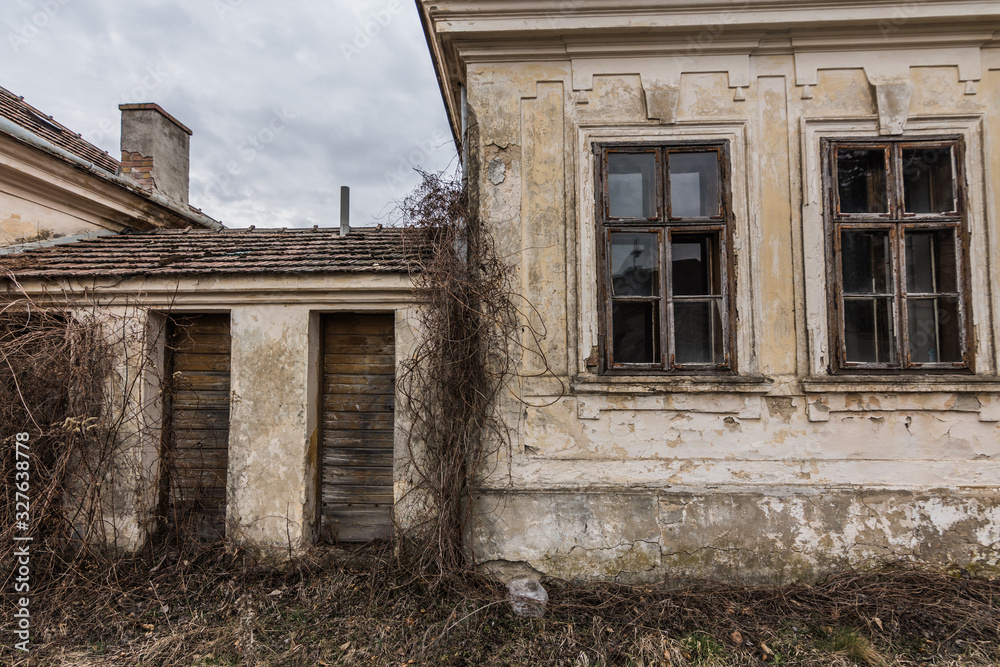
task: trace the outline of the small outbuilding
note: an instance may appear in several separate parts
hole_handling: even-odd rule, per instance
[[[120,547],[136,549],[159,531],[182,530],[189,539],[226,539],[297,550],[319,540],[362,541],[391,534],[393,504],[403,489],[395,472],[399,435],[396,369],[412,343],[413,284],[409,274],[416,235],[405,229],[357,228],[342,236],[338,229],[252,229],[162,230],[118,234],[29,250],[4,259],[6,299],[16,307],[41,307],[74,317],[100,319],[116,356],[112,383],[120,397],[116,418],[123,445],[115,457],[132,465],[116,485],[117,498],[99,511],[100,533]]]

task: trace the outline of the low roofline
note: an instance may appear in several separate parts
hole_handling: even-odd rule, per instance
[[[26,244],[18,252],[0,253],[0,286],[4,274],[19,281],[32,278],[99,277],[119,279],[131,276],[210,275],[236,274],[246,276],[266,274],[408,274],[420,268],[420,259],[429,249],[425,232],[415,228],[355,228],[349,235],[341,236],[339,227],[279,229],[263,228],[206,230],[189,228],[185,229],[161,229],[114,234],[101,234],[60,243]]]
[[[167,210],[201,227],[218,230],[225,228],[220,222],[203,214],[190,209],[186,210],[178,204],[158,193],[144,190],[128,179],[108,171],[50,142],[4,117],[0,117],[0,131],[18,141],[63,160],[80,169],[128,191],[137,196],[150,201]]]
[[[68,244],[116,234],[119,233],[112,230],[102,229],[98,229],[79,234],[48,239],[33,242],[0,247],[0,255],[5,255],[18,254],[32,250],[51,246]]]

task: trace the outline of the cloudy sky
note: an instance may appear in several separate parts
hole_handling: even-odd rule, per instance
[[[191,144],[191,203],[229,226],[336,226],[339,222],[339,186],[351,185],[353,225],[391,221],[394,204],[418,182],[414,167],[434,171],[456,168],[454,146],[413,0],[138,0],[1,0],[0,26],[6,34],[0,47],[0,84],[111,154],[120,157],[118,103],[156,102],[194,131]]]

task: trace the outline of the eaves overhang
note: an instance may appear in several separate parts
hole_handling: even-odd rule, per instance
[[[964,0],[922,0],[907,2],[895,0],[541,0],[423,0],[438,33],[507,34],[520,31],[559,33],[588,31],[592,32],[658,30],[685,30],[721,23],[746,27],[781,28],[832,26],[884,21],[897,26],[902,23],[943,23],[1000,20],[1000,6],[995,2]]]
[[[449,62],[457,66],[455,59],[449,59],[445,57],[442,41],[439,34],[433,28],[433,22],[429,14],[432,8],[428,9],[421,0],[415,0],[417,10],[432,59],[432,61],[458,154],[463,155],[461,119],[462,115],[460,89],[461,81],[459,77],[449,75],[447,68]]]
[[[111,198],[120,200],[123,206],[138,209],[145,209],[158,218],[176,220],[181,223],[208,229],[223,229],[222,223],[191,207],[185,207],[156,192],[143,189],[126,177],[113,173],[62,148],[4,118],[0,118],[0,148],[6,152],[5,142],[23,147],[25,151],[34,156],[25,160],[39,167],[43,161],[48,163],[43,170],[57,171],[69,168],[94,181],[94,190],[111,190],[116,192]],[[4,160],[0,167],[13,169],[13,161]]]
[[[1000,46],[1000,2],[977,2],[962,0],[919,0],[913,3],[896,0],[844,0],[823,2],[804,0],[416,0],[453,132],[460,140],[461,114],[460,92],[467,64],[479,62],[547,61],[624,55],[650,57],[690,54],[692,40],[705,33],[708,38],[697,42],[699,54],[743,53],[756,54],[853,49],[941,48],[952,46]]]

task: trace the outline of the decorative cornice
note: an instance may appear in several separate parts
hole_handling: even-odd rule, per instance
[[[625,30],[632,33],[655,30],[689,31],[694,28],[717,24],[782,28],[873,23],[882,20],[892,27],[908,24],[980,23],[1000,20],[1000,6],[993,2],[934,0],[904,3],[897,0],[847,0],[838,2],[801,0],[456,0],[422,0],[437,31],[444,33],[502,33],[552,31],[598,31]]]
[[[938,0],[905,3],[897,0],[845,0],[838,2],[775,0],[417,0],[453,129],[460,119],[459,87],[464,81],[465,67],[474,63],[553,61],[572,62],[574,90],[591,90],[593,76],[601,74],[639,74],[651,90],[671,90],[684,72],[726,71],[737,100],[749,82],[749,56],[787,52],[796,56],[797,85],[804,86],[803,97],[809,97],[819,70],[834,63],[864,68],[874,86],[905,82],[909,75],[898,67],[907,59],[917,66],[957,66],[971,96],[981,75],[980,51],[998,44],[1000,29],[1000,3]],[[906,51],[906,58],[892,58],[892,71],[883,71],[872,51]],[[614,72],[605,71],[610,58],[616,59]]]

